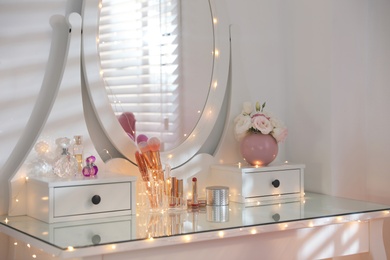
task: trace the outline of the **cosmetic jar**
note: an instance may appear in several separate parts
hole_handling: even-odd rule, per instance
[[[208,206],[225,206],[229,204],[229,188],[224,186],[208,186],[210,187],[206,187],[206,202]]]

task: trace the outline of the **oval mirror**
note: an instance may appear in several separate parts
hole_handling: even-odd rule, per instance
[[[102,77],[104,81],[108,97],[115,114],[126,132],[132,138],[139,134],[158,137],[161,142],[161,151],[169,151],[181,144],[190,134],[198,121],[206,102],[212,76],[214,40],[212,19],[210,6],[207,0],[197,1],[163,0],[130,0],[122,1],[102,0],[99,23],[99,51]]]
[[[202,147],[209,136],[216,122],[225,96],[229,59],[229,44],[228,25],[216,16],[215,3],[207,0],[195,1],[189,0],[143,1],[133,0],[123,1],[116,7],[108,2],[95,0],[84,1],[83,12],[83,36],[82,51],[84,76],[91,104],[97,119],[109,142],[125,157],[133,162],[137,147],[134,141],[137,135],[157,136],[162,142],[161,158],[164,163],[169,163],[174,168],[180,166],[194,156]],[[221,23],[226,25],[219,35],[225,35],[219,40],[216,33]]]

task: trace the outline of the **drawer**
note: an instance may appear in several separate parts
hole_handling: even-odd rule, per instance
[[[262,196],[268,196],[300,192],[300,170],[296,169],[291,170],[272,171],[266,172],[257,172],[245,173],[243,176],[243,186],[246,188],[242,190],[242,195],[247,198]]]
[[[235,165],[215,165],[211,167],[211,185],[219,185],[229,187],[229,200],[236,202],[244,203],[254,205],[260,205],[279,202],[294,201],[298,198],[304,196],[304,165],[284,163],[276,165],[261,167],[243,167]]]
[[[60,217],[87,214],[92,214],[115,211],[130,210],[131,208],[131,186],[129,182],[122,183],[114,183],[90,185],[59,187],[54,188],[54,217]]]
[[[49,177],[33,177],[28,180],[27,185],[27,196],[28,202],[27,215],[48,223],[55,223],[89,219],[95,219],[109,217],[130,215],[136,213],[136,200],[135,190],[136,176],[129,176],[104,173],[94,178],[85,178],[80,176],[76,176],[71,179],[60,178],[55,176]]]

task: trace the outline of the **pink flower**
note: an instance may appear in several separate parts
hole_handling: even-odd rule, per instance
[[[273,127],[270,121],[265,115],[260,113],[255,113],[257,114],[252,115],[252,127],[256,130],[260,131],[263,134],[269,134],[273,129]]]

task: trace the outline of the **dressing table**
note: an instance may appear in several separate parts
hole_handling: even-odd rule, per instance
[[[169,258],[199,259],[214,256],[218,259],[244,259],[259,255],[267,259],[315,259],[369,252],[376,259],[386,259],[382,233],[383,219],[390,217],[390,206],[346,199],[306,192],[303,197],[298,197],[283,203],[268,203],[264,205],[248,205],[244,203],[230,202],[229,206],[214,207],[210,206],[196,210],[175,211],[162,214],[148,214],[140,211],[135,215],[130,214],[90,219],[80,219],[49,224],[23,214],[28,205],[21,207],[14,206],[19,214],[0,216],[0,232],[10,236],[55,257],[69,259],[123,259],[142,257],[146,259],[158,259],[162,256]],[[111,155],[119,154],[134,162],[135,145],[124,141],[128,137],[124,133],[108,107],[106,89],[100,85],[100,68],[95,49],[91,46],[96,47],[96,27],[88,25],[97,21],[96,17],[98,6],[95,1],[85,1],[83,21],[83,43],[81,47],[81,17],[73,15],[72,30],[66,27],[58,38],[60,43],[67,42],[63,40],[72,37],[75,45],[82,49],[83,57],[81,65],[86,82],[82,82],[84,93],[90,98],[83,98],[87,124],[93,130],[90,134],[99,155],[104,159],[104,153],[109,149]],[[217,16],[224,11],[224,5],[217,1],[213,11],[215,36],[213,50],[216,53],[210,87],[204,110],[198,122],[189,136],[181,145],[169,151],[164,151],[161,156],[174,167],[181,167],[200,151],[212,154],[216,151],[221,136],[228,138],[224,134],[225,120],[233,120],[224,112],[228,102],[227,77],[230,60],[229,30],[224,16]],[[41,130],[32,132],[16,150],[15,155],[29,152]],[[22,159],[14,156],[9,175],[17,171]],[[14,194],[18,194],[18,181],[23,179],[19,173],[13,180]],[[81,54],[74,46],[68,49],[76,56]],[[44,111],[49,108],[37,109],[37,118]],[[60,50],[67,50],[68,46],[58,46]],[[60,71],[65,68],[59,66],[53,69]],[[54,94],[46,100],[54,100]],[[207,168],[207,162],[201,166]],[[237,252],[241,255],[231,255]]]
[[[112,259],[117,256],[142,257],[152,256],[159,252],[171,252],[169,254],[188,252],[188,259],[197,259],[204,250],[211,252],[219,249],[224,242],[229,253],[228,245],[232,243],[236,246],[241,245],[249,251],[243,252],[243,256],[267,249],[261,254],[272,259],[276,256],[287,256],[291,259],[317,259],[368,252],[375,259],[386,259],[382,233],[383,219],[390,217],[390,206],[383,205],[313,193],[306,193],[304,197],[298,200],[280,204],[270,204],[259,206],[245,206],[245,204],[232,202],[225,208],[208,206],[194,210],[167,212],[163,214],[139,213],[135,215],[122,216],[84,221],[76,221],[48,224],[27,216],[19,216],[15,217],[1,216],[0,231],[59,258],[96,259]],[[275,243],[272,248],[267,248],[271,242]],[[219,251],[218,255],[225,255]]]

